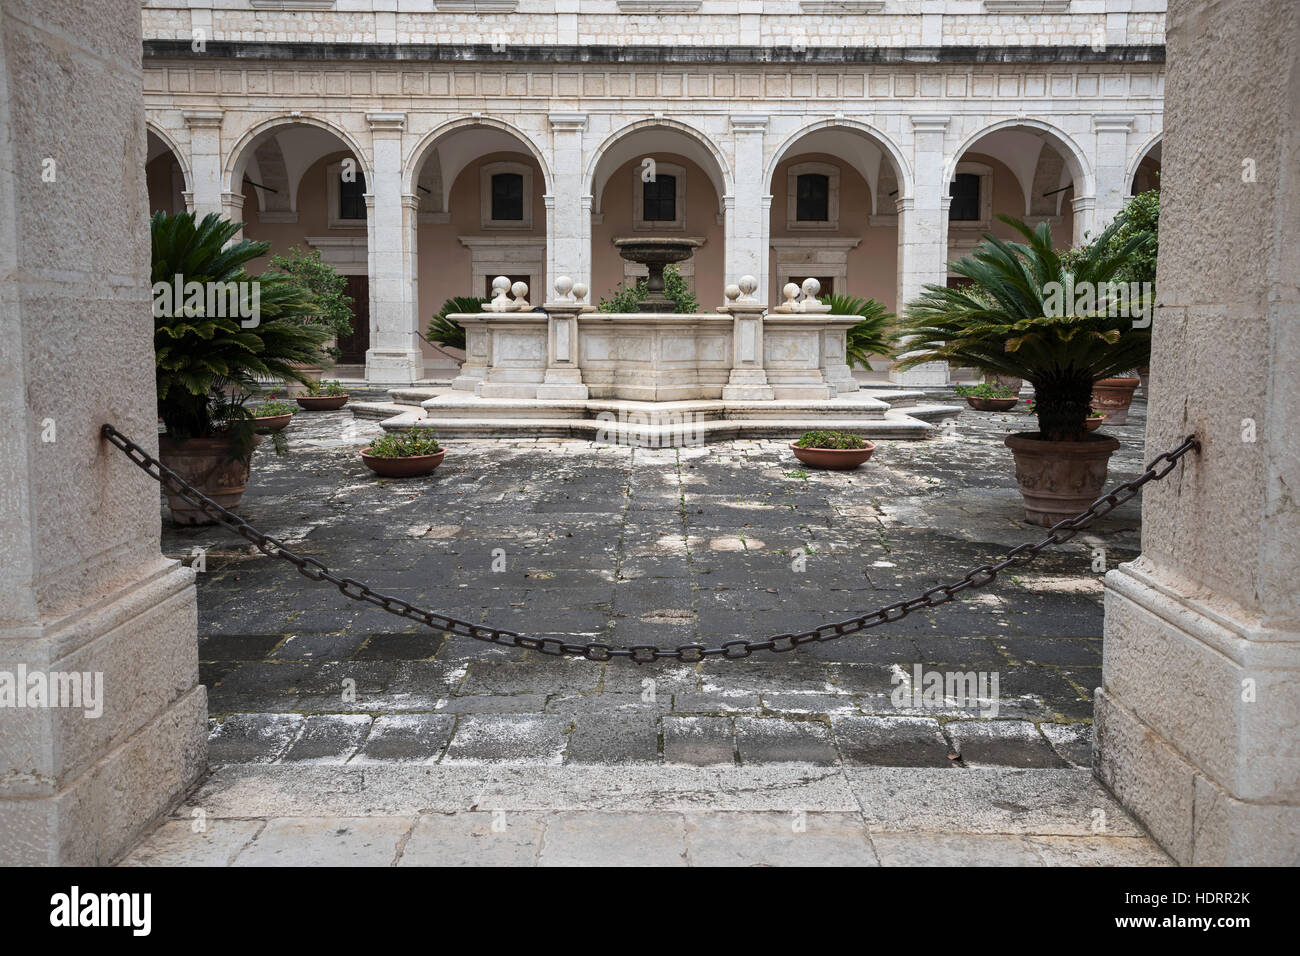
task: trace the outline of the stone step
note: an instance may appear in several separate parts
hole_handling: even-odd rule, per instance
[[[424,418],[410,411],[383,421],[382,426],[388,430],[416,427],[430,429],[440,436],[487,438],[564,437],[659,447],[695,444],[741,438],[796,438],[807,430],[845,430],[872,439],[922,439],[936,434],[935,426],[912,416],[892,412],[883,418],[726,419],[684,423],[644,424],[587,418],[569,418],[441,417],[423,409]]]

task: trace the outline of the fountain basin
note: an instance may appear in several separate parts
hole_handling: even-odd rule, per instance
[[[612,240],[623,259],[647,266],[648,271],[647,288],[647,297],[638,302],[638,306],[644,313],[672,313],[676,307],[664,293],[664,266],[686,260],[703,244],[703,240],[665,237],[634,237]]]

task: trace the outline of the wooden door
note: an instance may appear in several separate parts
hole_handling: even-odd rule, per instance
[[[364,365],[370,342],[368,275],[350,275],[345,277],[346,281],[345,292],[353,301],[352,334],[346,337],[340,337],[337,344],[341,354],[338,360],[339,364],[359,364]]]

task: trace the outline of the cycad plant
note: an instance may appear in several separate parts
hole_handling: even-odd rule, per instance
[[[852,366],[869,369],[869,356],[874,355],[889,355],[893,347],[893,338],[888,329],[897,318],[878,301],[840,294],[819,297],[820,301],[831,306],[829,314],[860,316],[861,321],[850,327],[847,333],[846,361]]]
[[[431,320],[426,332],[426,339],[432,343],[462,350],[466,350],[466,334],[462,325],[447,316],[454,314],[480,313],[482,304],[491,301],[487,298],[471,296],[455,296],[446,299],[440,310]]]
[[[1034,229],[1005,215],[1000,218],[1025,237],[1025,243],[1003,241],[987,234],[972,255],[951,265],[952,271],[973,281],[970,286],[957,289],[928,284],[921,295],[906,307],[899,337],[903,342],[900,369],[934,361],[953,362],[996,374],[1026,379],[1034,386],[1040,438],[1052,441],[1080,441],[1085,434],[1093,383],[1150,362],[1150,325],[1132,318],[1143,313],[1144,302],[1127,302],[1121,307],[1120,291],[1112,285],[1151,238],[1145,231],[1116,246],[1111,240],[1126,223],[1119,216],[1098,239],[1065,261],[1054,248],[1048,223]]]
[[[172,440],[229,435],[239,457],[246,458],[252,446],[252,420],[243,403],[260,389],[259,379],[274,377],[306,383],[303,367],[317,364],[322,358],[321,346],[330,339],[331,330],[310,320],[318,311],[318,303],[296,282],[283,274],[270,272],[255,279],[245,271],[245,263],[268,252],[270,243],[246,240],[230,243],[242,226],[211,213],[198,222],[191,212],[169,216],[159,211],[151,220],[157,394],[159,413]],[[221,315],[211,296],[159,295],[168,288],[184,290],[193,282],[205,289],[231,288],[228,283],[257,285],[238,285],[242,304],[256,303],[256,314]]]

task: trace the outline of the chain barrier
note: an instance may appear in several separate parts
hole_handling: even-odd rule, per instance
[[[168,490],[200,509],[204,514],[252,543],[264,554],[291,562],[308,579],[330,583],[348,598],[377,606],[388,612],[438,630],[484,642],[527,649],[554,656],[576,656],[598,662],[624,657],[638,664],[668,659],[691,663],[712,657],[734,660],[746,658],[759,651],[788,652],[804,644],[827,641],[900,620],[916,610],[934,608],[954,600],[961,592],[989,586],[1003,570],[1024,566],[1049,547],[1067,542],[1085,527],[1135,497],[1144,484],[1166,478],[1184,455],[1201,449],[1195,435],[1188,436],[1178,447],[1153,459],[1143,474],[1096,499],[1083,513],[1054,524],[1042,541],[1016,546],[999,561],[971,569],[958,581],[929,588],[917,597],[888,605],[846,621],[824,624],[805,632],[780,634],[761,640],[732,640],[713,647],[695,643],[666,647],[645,644],[617,647],[598,642],[570,643],[553,638],[536,638],[505,629],[476,624],[415,606],[403,600],[381,593],[352,578],[336,576],[320,560],[291,553],[281,541],[254,528],[242,518],[212,501],[113,427],[106,423],[101,430],[102,437],[125,453],[138,466]]]

